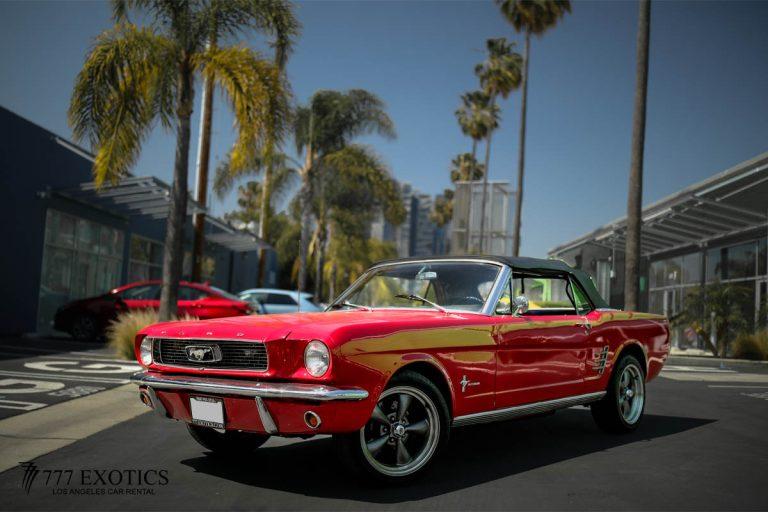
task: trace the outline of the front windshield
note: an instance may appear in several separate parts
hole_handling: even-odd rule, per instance
[[[433,309],[437,306],[447,309],[478,311],[482,310],[500,270],[498,265],[479,262],[447,262],[415,262],[384,266],[371,272],[362,280],[340,298],[332,307],[340,308],[344,307],[351,308],[361,306],[371,308],[383,308],[387,307]]]

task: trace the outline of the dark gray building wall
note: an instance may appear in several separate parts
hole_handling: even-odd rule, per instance
[[[71,189],[92,179],[90,161],[57,142],[56,135],[0,106],[0,219],[0,239],[4,245],[0,253],[0,262],[3,296],[0,300],[0,335],[17,334],[36,331],[45,235],[46,212],[50,208],[121,230],[124,235],[123,261],[121,282],[126,283],[128,278],[130,241],[132,233],[163,244],[165,237],[165,219],[154,219],[147,216],[129,215],[70,198],[56,191]],[[215,258],[215,274],[211,284],[233,292],[256,286],[258,282],[258,251],[235,253],[217,244],[206,244],[206,254]],[[273,251],[268,251],[267,275],[275,274],[276,262]],[[191,250],[192,226],[189,216],[186,228],[186,250]],[[207,225],[207,232],[220,231],[215,226]]]
[[[120,219],[73,204],[66,204],[61,200],[43,200],[39,194],[47,188],[64,188],[90,179],[90,162],[55,142],[55,135],[0,107],[0,218],[5,219],[0,224],[0,239],[4,246],[0,253],[0,265],[4,292],[0,309],[0,333],[16,333],[34,330],[36,318],[42,261],[46,210],[50,203],[65,211],[78,210],[78,215],[98,217],[99,222],[111,222],[120,223]]]

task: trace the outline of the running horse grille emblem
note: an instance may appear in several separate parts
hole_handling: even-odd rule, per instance
[[[214,362],[221,361],[222,357],[220,348],[216,345],[190,345],[184,348],[188,360],[194,362]]]

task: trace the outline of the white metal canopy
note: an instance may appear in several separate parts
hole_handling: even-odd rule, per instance
[[[147,216],[153,219],[165,219],[170,213],[170,202],[171,186],[156,177],[139,177],[129,176],[114,184],[107,184],[98,189],[94,182],[85,182],[74,188],[53,191],[58,195],[114,212],[127,217],[136,215]],[[271,247],[267,243],[248,231],[237,229],[215,217],[205,215],[206,223],[215,229],[205,235],[206,240],[222,246],[234,252],[247,252]],[[188,197],[187,204],[187,216],[201,213],[207,213],[207,209]]]
[[[768,152],[645,207],[642,211],[641,252],[643,256],[650,256],[691,246],[703,245],[710,241],[755,230],[768,225]],[[626,242],[626,217],[622,217],[586,235],[552,249],[549,255],[557,255],[587,243],[623,250]]]

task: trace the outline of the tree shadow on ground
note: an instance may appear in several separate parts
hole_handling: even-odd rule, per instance
[[[361,482],[350,486],[350,478],[335,455],[333,441],[327,437],[284,446],[263,448],[248,456],[235,459],[225,459],[210,455],[184,460],[184,464],[199,472],[251,486],[326,498],[350,499],[374,503],[397,503],[428,498],[459,490],[552,464],[616,447],[680,433],[711,423],[716,420],[672,416],[646,415],[637,431],[626,435],[609,435],[597,429],[587,409],[568,409],[551,416],[456,429],[452,432],[450,442],[424,477],[413,483],[396,487],[398,492],[393,492],[392,487]]]

